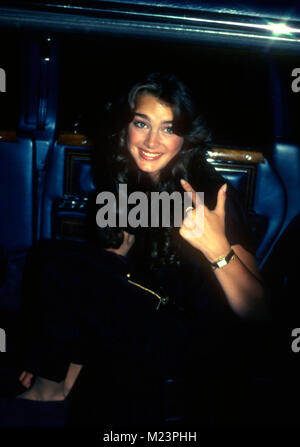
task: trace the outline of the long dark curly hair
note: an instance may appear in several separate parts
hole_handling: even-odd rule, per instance
[[[99,189],[103,188],[103,177],[107,185],[107,172],[111,182],[116,186],[120,183],[126,183],[128,187],[128,193],[135,191],[158,192],[166,191],[170,194],[175,191],[184,192],[179,179],[186,179],[198,191],[203,191],[206,205],[210,208],[215,206],[217,191],[225,181],[206,160],[206,154],[211,136],[209,131],[193,99],[191,91],[176,75],[163,73],[152,73],[143,80],[135,84],[127,93],[122,95],[115,101],[108,104],[106,108],[106,113],[101,124],[101,128],[94,154],[95,182]],[[183,146],[179,152],[160,172],[159,181],[154,184],[148,174],[139,170],[127,147],[127,136],[129,123],[133,120],[138,99],[143,94],[151,94],[161,102],[170,106],[173,112],[173,132],[184,138]],[[177,229],[172,227],[148,228],[141,232],[142,238],[143,257],[149,267],[155,269],[165,265],[180,265],[181,261],[180,248],[182,241]],[[144,254],[149,253],[149,258]]]

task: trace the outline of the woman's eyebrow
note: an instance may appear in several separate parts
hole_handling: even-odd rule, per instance
[[[151,122],[151,120],[147,115],[142,113],[137,112],[136,111],[135,116],[138,116],[147,120]],[[167,121],[162,121],[162,124],[173,124],[173,121],[171,120],[165,120]]]

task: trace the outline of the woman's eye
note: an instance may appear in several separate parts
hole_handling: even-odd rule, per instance
[[[142,129],[146,127],[147,126],[146,123],[145,123],[141,121],[134,121],[135,128],[136,127]]]
[[[165,133],[169,134],[173,134],[173,128],[170,126],[169,126],[164,129],[165,131]]]

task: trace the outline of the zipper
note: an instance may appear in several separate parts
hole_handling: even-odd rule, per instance
[[[126,276],[127,278],[127,282],[135,286],[140,288],[145,291],[150,293],[160,300],[156,308],[157,311],[162,303],[164,305],[167,304],[169,302],[169,298],[167,297],[163,297],[158,294],[152,290],[140,284],[129,279],[131,276],[130,272],[129,274],[128,272]]]

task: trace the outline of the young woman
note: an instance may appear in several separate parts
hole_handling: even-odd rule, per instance
[[[264,314],[265,308],[264,290],[251,248],[247,238],[247,223],[236,194],[230,185],[225,185],[225,181],[205,160],[209,134],[199,115],[191,94],[186,87],[176,76],[154,73],[133,87],[116,106],[112,105],[105,128],[106,132],[99,155],[98,165],[103,166],[103,154],[105,154],[109,171],[116,183],[124,183],[128,185],[128,190],[142,190],[146,191],[189,192],[196,204],[196,191],[204,193],[204,222],[197,222],[197,209],[190,209],[179,231],[171,227],[148,232],[151,248],[151,261],[159,266],[180,264],[180,246],[184,245],[182,239],[190,246],[194,248],[193,254],[207,266],[212,266],[214,275],[221,287],[232,310],[241,317],[259,318]],[[222,268],[216,268],[216,260],[227,258]]]
[[[209,409],[215,398],[218,403],[214,410],[215,423],[235,425],[240,409],[238,395],[242,396],[237,358],[243,348],[243,319],[260,319],[266,317],[267,311],[265,292],[249,239],[246,217],[237,192],[206,162],[206,152],[209,134],[198,112],[191,94],[185,85],[174,75],[154,73],[132,87],[127,94],[108,107],[107,121],[102,122],[102,132],[95,155],[95,176],[99,191],[107,180],[104,173],[108,171],[111,184],[117,189],[120,184],[126,184],[128,195],[137,191],[145,193],[149,200],[148,217],[154,213],[151,202],[151,192],[188,193],[193,199],[194,209],[182,210],[185,217],[179,229],[172,225],[164,227],[160,217],[154,216],[160,224],[156,227],[137,228],[137,238],[133,252],[137,262],[135,274],[140,280],[132,280],[132,286],[141,288],[148,295],[154,292],[164,297],[160,302],[159,311],[152,313],[153,305],[148,306],[146,297],[132,301],[127,289],[125,300],[115,308],[109,303],[105,305],[110,315],[118,315],[116,326],[123,328],[126,337],[119,339],[118,355],[113,356],[111,376],[113,385],[106,400],[102,402],[106,414],[101,413],[101,391],[95,394],[94,386],[100,366],[94,357],[82,373],[81,396],[87,396],[86,407],[93,397],[96,405],[87,425],[146,426],[171,423],[172,418],[185,424],[193,421],[200,425],[210,425],[211,415]],[[204,192],[204,222],[198,222],[197,207],[202,206],[197,199],[197,192]],[[228,401],[236,402],[235,411],[228,410]],[[170,402],[181,402],[181,408],[171,408]],[[172,392],[168,387],[171,382],[174,386]],[[77,419],[82,422],[82,413]],[[130,366],[125,367],[127,358]]]
[[[119,184],[126,184],[128,192],[144,192],[149,199],[149,214],[154,213],[151,204],[151,192],[190,193],[194,206],[182,210],[184,218],[179,229],[172,224],[164,228],[158,215],[159,226],[126,230],[136,231],[136,243],[133,250],[134,266],[112,263],[99,255],[96,262],[84,262],[89,268],[83,268],[83,257],[73,257],[72,262],[56,265],[54,274],[43,279],[46,292],[74,304],[69,306],[69,320],[65,309],[59,317],[60,305],[51,314],[52,335],[62,334],[60,340],[65,349],[58,354],[69,365],[74,359],[70,353],[78,340],[85,350],[84,366],[73,391],[75,408],[84,408],[84,412],[75,411],[71,419],[76,425],[145,426],[166,424],[173,420],[185,423],[192,418],[205,426],[212,420],[208,409],[214,399],[209,390],[223,390],[229,386],[220,387],[220,377],[229,379],[232,372],[238,381],[235,354],[240,347],[237,343],[242,319],[262,319],[266,314],[266,301],[264,289],[247,234],[247,221],[237,193],[205,160],[209,134],[187,87],[174,75],[154,73],[132,87],[128,93],[108,108],[107,121],[102,123],[101,138],[95,152],[95,178],[99,191],[107,184],[117,193]],[[204,215],[200,223],[198,209],[202,205],[197,197],[197,192],[204,192]],[[182,402],[177,410],[169,402]],[[221,404],[233,397],[226,394]],[[56,381],[65,379],[63,374]]]

